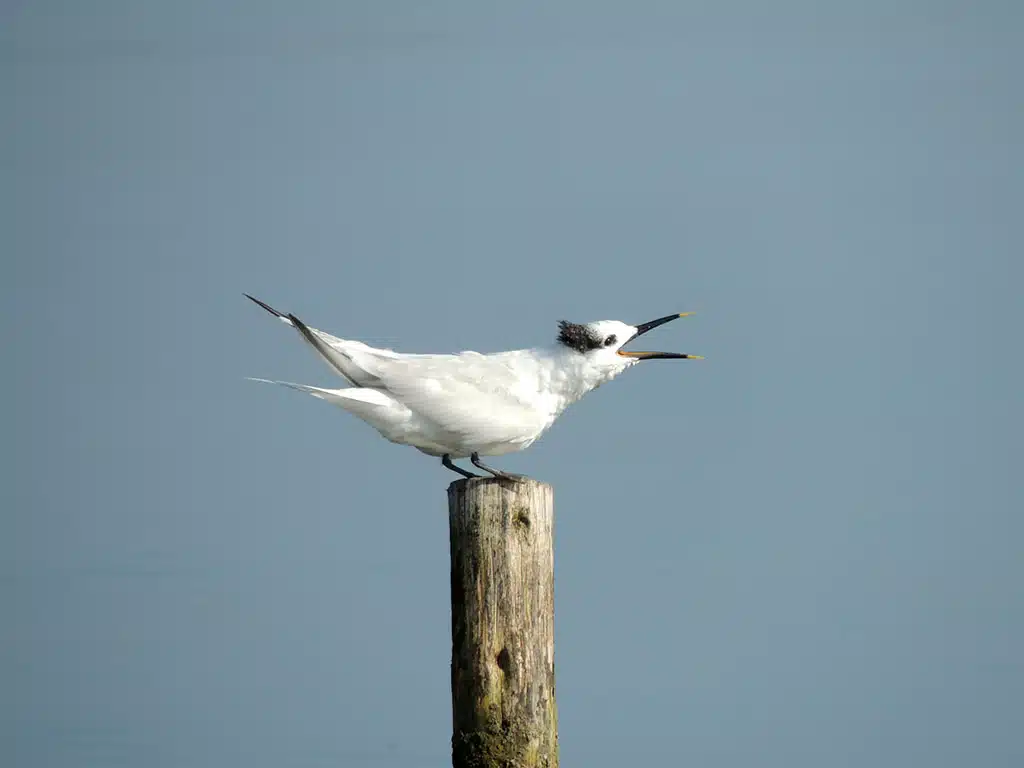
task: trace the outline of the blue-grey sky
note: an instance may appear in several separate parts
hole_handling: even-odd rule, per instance
[[[645,363],[578,404],[531,450],[493,463],[552,482],[556,492],[556,667],[563,765],[1008,767],[1024,764],[1024,495],[1020,479],[1024,160],[1024,8],[1013,2],[387,2],[13,2],[0,9],[0,48],[5,450],[0,552],[0,744],[16,767],[443,766],[449,762],[449,589],[445,486],[455,477],[421,453],[387,443],[358,420],[308,396],[244,382],[245,375],[330,384],[332,374],[288,331],[241,297],[245,290],[339,335],[410,351],[498,350],[550,342],[559,319],[644,321],[677,310],[699,313],[650,334],[657,347],[707,355],[705,363]]]

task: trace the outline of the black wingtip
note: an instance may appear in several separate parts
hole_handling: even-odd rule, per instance
[[[308,327],[298,318],[293,314],[289,313],[285,318],[293,324],[295,328],[299,330],[302,335],[307,338],[314,347],[319,348],[319,341]]]
[[[264,302],[244,292],[243,295],[276,317],[281,318],[285,318],[285,315]]]
[[[336,363],[334,353],[317,336],[313,331],[297,317],[293,314],[289,314],[285,317],[299,332],[305,339],[325,360],[328,364],[344,377],[352,381],[346,372]]]

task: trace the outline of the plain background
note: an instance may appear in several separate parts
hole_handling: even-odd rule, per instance
[[[493,463],[555,484],[557,513],[557,672],[563,766],[1018,766],[1024,763],[1024,499],[1020,477],[1021,392],[1024,6],[1013,2],[199,2],[5,2],[0,11],[4,457],[0,541],[0,741],[5,765],[36,768],[99,766],[443,766],[449,763],[449,593],[445,486],[455,477],[419,452],[389,444],[355,419],[305,395],[243,381],[250,375],[327,385],[335,380],[294,334],[243,299],[244,290],[335,334],[407,351],[502,350],[552,342],[558,319],[644,321],[676,310],[699,312],[649,335],[650,347],[707,355],[705,363],[645,363],[573,407],[535,447]]]

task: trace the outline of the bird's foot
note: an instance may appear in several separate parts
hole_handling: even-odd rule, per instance
[[[492,468],[485,464],[481,461],[478,453],[475,452],[471,454],[470,460],[473,465],[491,474],[497,478],[512,481],[520,481],[525,479],[524,475],[506,472]]]
[[[443,466],[461,475],[466,478],[479,478],[481,476],[466,470],[452,463],[451,455],[447,454],[444,454],[441,462]]]

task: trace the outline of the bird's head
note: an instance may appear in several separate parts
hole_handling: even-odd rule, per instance
[[[703,359],[697,355],[663,352],[638,351],[623,349],[627,344],[636,338],[665,323],[693,313],[674,314],[634,326],[618,321],[609,320],[580,324],[560,321],[558,341],[562,347],[584,356],[588,367],[605,373],[609,378],[642,360],[663,359]]]

